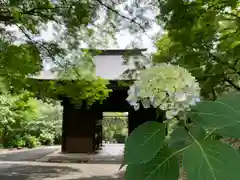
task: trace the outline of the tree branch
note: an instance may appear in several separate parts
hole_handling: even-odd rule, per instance
[[[204,47],[206,52],[207,52],[210,58],[219,64],[221,68],[224,73],[222,74],[225,81],[229,83],[231,85],[237,90],[240,91],[240,86],[239,86],[233,82],[233,81],[226,77],[227,73],[224,72],[224,68],[225,70],[223,63],[222,64],[221,59],[218,58],[218,57],[211,53],[207,47]],[[240,72],[238,71],[237,71],[232,74],[237,73],[239,76],[240,74]],[[235,67],[234,70],[237,70]]]
[[[52,53],[50,49],[46,46],[44,44],[40,44],[40,43],[32,39],[29,34],[28,35],[26,31],[25,33],[25,30],[20,26],[16,24],[16,25],[29,40],[31,42],[35,44],[37,48],[37,46],[39,46],[38,48],[39,50],[39,47],[47,51],[48,56],[53,60],[51,61],[59,67],[65,69],[65,66],[64,66],[55,59],[54,53]],[[74,73],[77,73],[75,74],[79,77],[81,77],[81,75],[78,71],[76,67],[74,65],[73,69]],[[57,54],[63,59],[66,57],[59,55],[61,54]],[[70,65],[72,64],[68,61],[67,64]]]
[[[152,39],[147,33],[144,27],[144,26],[139,23],[134,19],[128,17],[122,14],[113,8],[104,3],[100,0],[96,0],[98,3],[110,11],[114,12],[114,13],[122,18],[127,20],[132,23],[136,24],[138,27],[139,25],[139,27],[148,38],[152,40]]]
[[[225,77],[224,76],[224,80],[231,85],[237,90],[240,91],[240,87],[237,85],[231,80]]]

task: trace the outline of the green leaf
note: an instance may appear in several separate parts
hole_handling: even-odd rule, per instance
[[[229,47],[234,48],[240,45],[240,41],[234,41],[231,45],[231,46]]]
[[[240,138],[240,113],[239,108],[237,103],[238,103],[240,98],[239,94],[234,94],[236,95],[231,95],[227,96],[216,101],[204,101],[200,103],[195,107],[194,106],[192,110],[189,114],[189,118],[190,116],[191,120],[198,123],[203,127],[211,132],[218,135],[235,138]]]
[[[147,163],[141,164],[132,164],[127,167],[125,175],[125,180],[134,180],[132,179],[141,180],[178,180],[179,174],[179,162],[176,156],[180,153],[177,151],[173,152],[169,149],[165,147],[160,150],[154,159],[153,159]]]
[[[239,102],[240,98],[240,93],[231,93],[226,96],[221,97],[217,100],[220,101],[230,106],[234,109],[240,113],[240,106]]]
[[[150,121],[141,125],[133,131],[126,141],[124,155],[124,164],[136,164],[145,163],[149,161],[154,158],[162,146],[165,138],[165,124],[160,123],[152,121]]]
[[[186,171],[188,180],[240,180],[240,173],[239,169],[240,165],[240,157],[237,151],[230,146],[222,143],[218,141],[206,141],[201,142],[196,141],[191,147],[185,150],[183,157],[183,162],[184,170]]]
[[[170,137],[167,141],[168,144],[170,148],[179,149],[179,148],[183,148],[191,144],[193,141],[192,137],[191,137],[185,129],[184,127],[180,126],[173,131]],[[190,127],[189,126],[189,130],[194,137],[199,140],[203,140],[206,136],[206,133],[204,129],[199,125],[198,125],[195,124]]]

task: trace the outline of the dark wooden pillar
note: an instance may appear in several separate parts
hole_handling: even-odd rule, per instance
[[[72,104],[70,100],[66,98],[64,99],[63,100],[63,122],[62,143],[62,152],[65,153],[93,153],[95,150],[95,131],[97,120],[101,118],[102,113],[98,111],[95,109],[79,108]]]

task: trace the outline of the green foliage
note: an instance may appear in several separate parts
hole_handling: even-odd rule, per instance
[[[193,139],[188,133],[185,128],[186,127],[180,126],[176,126],[172,133],[171,133],[170,137],[167,137],[166,140],[167,143],[170,148],[175,149],[180,149],[185,147],[191,145],[192,142],[193,144]],[[206,133],[204,129],[199,125],[194,124],[189,127],[188,126],[188,130],[195,138],[195,139],[203,140],[205,136],[206,138]]]
[[[25,141],[25,147],[30,148],[34,148],[40,145],[40,143],[37,137],[27,134],[28,135],[24,135],[22,138],[23,140],[21,141]]]
[[[0,75],[1,81],[10,91],[19,92],[23,89],[32,89],[37,95],[41,94],[45,97],[55,98],[62,95],[67,96],[77,101],[81,101],[87,99],[87,103],[90,105],[97,101],[102,101],[108,94],[107,83],[101,79],[94,77],[93,65],[92,58],[89,53],[81,50],[82,46],[87,44],[89,48],[98,44],[102,44],[106,45],[106,39],[112,37],[109,32],[112,28],[105,29],[106,21],[104,21],[105,26],[101,26],[96,22],[101,18],[98,13],[103,12],[99,2],[90,0],[83,1],[67,0],[62,0],[55,2],[48,0],[41,1],[37,0],[25,1],[11,0],[9,1],[1,1],[0,14],[0,23],[3,25],[0,29],[0,62],[1,66]],[[28,80],[29,77],[36,77],[46,64],[54,71],[58,73],[58,80],[65,81],[65,85],[59,87],[59,83],[47,83],[42,87],[39,82],[33,83]],[[49,34],[50,38],[41,37],[46,30],[51,30]],[[76,80],[76,84],[70,88],[72,84],[72,79]],[[70,85],[66,85],[68,82]]]
[[[30,79],[27,80],[26,83],[21,86],[25,88],[30,91],[34,95],[44,100],[45,99],[49,99],[59,100],[59,97],[69,97],[72,102],[73,103],[77,103],[77,105],[81,105],[84,103],[82,102],[87,102],[87,105],[91,105],[96,102],[102,103],[104,99],[106,99],[111,91],[111,90],[107,88],[108,83],[109,82],[105,80],[100,78],[95,78],[97,79],[90,77],[86,78],[79,76],[77,80],[75,81],[71,81],[67,79],[55,81],[54,80],[44,81],[38,81]],[[72,78],[70,77],[66,77],[65,75],[65,78]]]
[[[196,141],[188,148],[184,151],[183,156],[183,165],[186,172],[189,180],[202,179],[211,179],[222,180],[226,179],[236,180],[240,178],[240,174],[238,168],[240,164],[240,160],[239,153],[229,145],[222,143],[218,141],[204,140],[206,141]]]
[[[126,144],[124,158],[124,163],[127,164],[138,164],[145,163],[149,161],[154,157],[155,157],[157,153],[161,148],[163,145],[163,141],[165,137],[165,126],[166,125],[155,122],[148,122],[141,126],[134,131],[132,133],[128,138]]]
[[[4,148],[8,148],[10,147],[15,148],[19,148],[26,147],[26,142],[21,136],[17,135],[11,138],[11,139],[9,138],[7,143],[4,143],[3,146]]]
[[[42,145],[53,145],[54,143],[54,134],[52,134],[48,132],[40,134],[39,140]]]
[[[202,90],[200,94],[206,98],[215,100],[219,95],[223,95],[231,91],[239,91],[239,51],[239,33],[240,29],[239,22],[240,15],[238,10],[240,3],[236,0],[231,0],[227,1],[223,0],[211,0],[207,1],[203,0],[192,1],[178,0],[180,1],[160,0],[159,3],[160,13],[157,18],[164,29],[165,33],[156,44],[159,51],[154,55],[154,61],[157,63],[167,62],[168,63],[176,64],[187,69],[198,81]]]
[[[16,148],[27,147],[32,148],[37,146],[41,144],[44,145],[50,145],[54,144],[56,140],[59,141],[61,134],[61,106],[57,103],[53,104],[43,102],[32,97],[30,93],[26,92],[14,96],[9,94],[4,94],[0,95],[0,110],[1,114],[0,119],[0,143],[6,148],[12,147]]]
[[[142,180],[150,179],[151,180],[161,179],[168,180],[178,180],[179,178],[180,167],[183,167],[188,180],[204,179],[221,180],[227,179],[236,180],[240,179],[240,173],[238,169],[240,165],[240,156],[238,151],[228,144],[218,140],[209,137],[213,135],[220,135],[226,137],[234,137],[239,138],[239,128],[238,128],[240,113],[238,103],[240,99],[240,96],[237,92],[220,98],[214,101],[202,101],[192,108],[192,110],[187,113],[187,117],[178,120],[179,122],[175,127],[170,135],[165,137],[163,136],[165,131],[162,127],[165,125],[155,122],[149,122],[140,126],[131,134],[126,143],[125,158],[124,164],[127,164],[127,168],[125,176],[125,180],[131,180],[135,178]],[[152,143],[144,147],[146,139]],[[161,135],[156,135],[156,131],[163,134]],[[133,153],[129,157],[129,152]],[[145,157],[145,161],[140,160]]]
[[[127,117],[123,116],[122,116],[121,112],[118,116],[118,113],[114,112],[110,113],[106,113],[102,114],[104,115],[102,122],[103,130],[103,140],[110,142],[116,141],[119,143],[125,143],[125,138],[127,137],[128,133],[127,125],[128,127],[127,121]]]
[[[132,164],[128,165],[125,177],[126,180],[135,178],[140,180],[144,179],[155,180],[162,179],[166,180],[170,179],[173,180],[178,179],[179,169],[179,165],[177,157],[176,158],[177,153],[175,152],[176,153],[171,152],[171,150],[165,147],[160,150],[159,151],[155,157],[146,163],[140,164]]]
[[[41,60],[38,49],[30,43],[28,44],[16,45],[6,44],[4,48],[0,52],[0,62],[2,66],[2,68],[0,74],[2,76],[12,76],[16,78],[25,78],[26,75],[34,73],[40,71],[42,67]],[[17,66],[16,62],[18,62]]]
[[[238,103],[236,100],[240,98],[240,94],[238,93],[236,94],[232,94],[218,100],[214,101],[204,101],[198,104],[198,106],[193,108],[189,115],[194,122],[199,124],[206,129],[207,129],[212,133],[226,137],[236,138],[240,138],[240,133],[239,135],[240,127],[239,118],[240,118]]]

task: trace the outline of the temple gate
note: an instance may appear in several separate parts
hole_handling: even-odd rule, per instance
[[[101,50],[101,54],[98,54],[94,59],[96,67],[96,75],[106,79],[110,80],[109,88],[113,90],[108,98],[101,104],[96,103],[88,109],[84,107],[79,108],[78,106],[72,104],[70,99],[66,97],[59,97],[62,103],[63,109],[62,143],[62,153],[92,153],[96,151],[100,147],[102,140],[102,126],[101,121],[103,112],[128,112],[128,130],[129,134],[137,127],[143,123],[147,121],[152,121],[156,119],[156,110],[152,108],[148,109],[140,108],[137,112],[130,106],[126,100],[128,87],[119,87],[118,84],[121,81],[130,81],[121,77],[122,73],[127,70],[135,67],[133,62],[127,65],[123,63],[123,57],[126,53],[130,56],[142,56],[142,52],[146,49],[134,49],[132,50]],[[43,77],[38,79],[47,79]],[[161,118],[157,120],[161,122]]]

